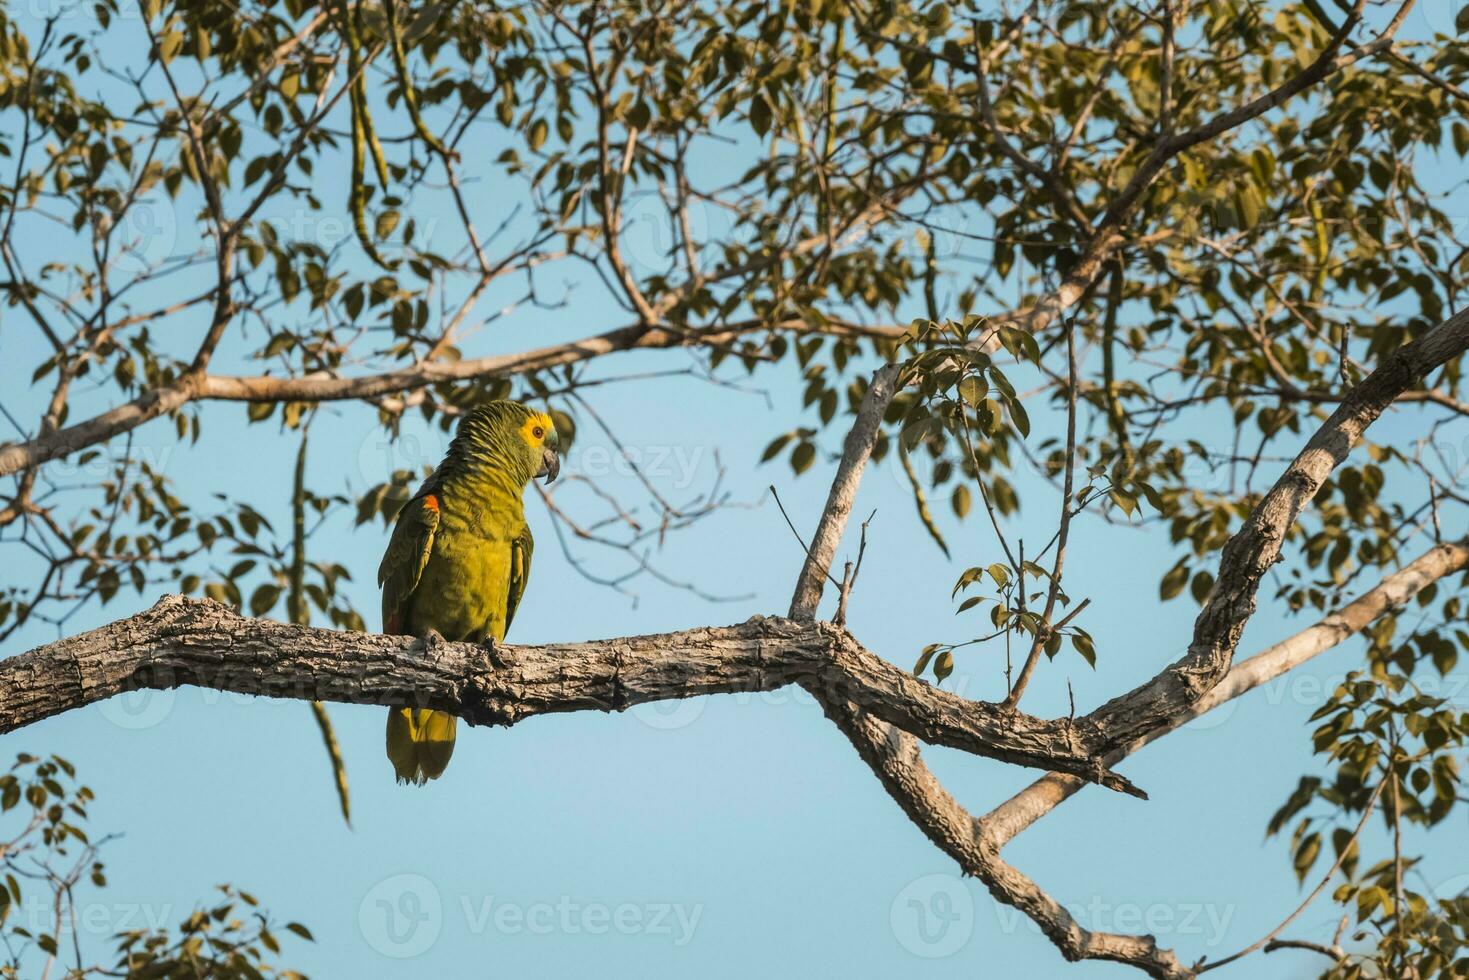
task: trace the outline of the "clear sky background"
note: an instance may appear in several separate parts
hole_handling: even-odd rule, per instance
[[[383,752],[384,709],[332,705],[352,785],[353,827],[340,820],[325,755],[306,704],[190,690],[120,698],[4,736],[0,750],[61,753],[97,792],[93,826],[124,835],[104,848],[111,887],[80,895],[84,940],[104,958],[116,930],[177,923],[221,881],[250,890],[279,917],[307,923],[317,943],[288,940],[283,961],[315,977],[584,976],[1118,977],[1128,971],[1105,964],[1069,965],[1020,913],[997,904],[907,821],[836,729],[801,691],[700,699],[623,712],[535,718],[511,730],[462,728],[447,776],[423,788],[396,786]],[[1152,933],[1187,961],[1225,956],[1265,934],[1301,901],[1284,840],[1265,840],[1264,824],[1304,772],[1313,771],[1307,720],[1338,677],[1361,659],[1353,641],[1129,759],[1120,769],[1152,795],[1148,803],[1090,788],[1016,840],[1005,853],[1091,928]],[[509,640],[521,643],[591,639],[731,622],[786,610],[802,554],[764,490],[774,482],[798,528],[810,533],[830,483],[831,454],[797,480],[783,461],[758,466],[763,447],[801,411],[796,371],[783,365],[732,389],[688,378],[604,386],[593,402],[635,452],[671,499],[690,499],[710,485],[722,460],[733,500],[758,506],[729,508],[670,538],[655,557],[669,574],[739,600],[712,604],[643,578],[634,601],[588,582],[567,564],[539,502],[527,507],[539,543],[534,575]],[[1188,598],[1160,605],[1157,580],[1177,558],[1163,527],[1117,527],[1090,518],[1074,524],[1067,592],[1093,600],[1082,621],[1100,650],[1095,673],[1069,650],[1043,668],[1025,706],[1038,715],[1065,714],[1069,679],[1081,713],[1153,675],[1186,647],[1196,607]],[[866,646],[906,668],[926,642],[964,638],[948,590],[964,566],[996,560],[994,537],[975,519],[961,526],[935,507],[956,557],[949,562],[928,542],[895,465],[870,468],[855,510],[876,513],[848,625]],[[243,406],[209,405],[199,445],[178,445],[166,420],[138,429],[134,441],[192,502],[216,492],[255,503],[284,531],[296,436],[246,422]],[[443,436],[409,424],[425,445],[389,447],[370,407],[327,405],[313,428],[309,478],[315,490],[360,493],[401,467],[436,460]],[[564,310],[521,313],[477,337],[469,354],[506,351],[582,336],[626,321],[591,275],[563,269],[547,282],[575,287]],[[313,534],[311,549],[352,569],[351,597],[373,629],[380,625],[374,574],[388,533],[379,523],[356,528],[344,509]],[[1038,774],[932,748],[926,756],[960,802],[983,813]],[[8,397],[37,359],[36,336],[8,309],[0,323],[0,370]],[[1469,834],[1460,818],[1435,833],[1424,875],[1447,889],[1464,870]],[[1053,530],[1056,492],[1022,469],[1020,532],[1042,540]],[[968,652],[948,685],[972,697],[995,698],[1004,692],[997,654]],[[1283,952],[1244,961],[1229,975],[1254,978],[1314,977],[1321,963],[1306,953]],[[1246,656],[1302,627],[1266,600],[1239,649]],[[189,208],[159,205],[164,254],[189,252],[198,243]],[[684,353],[617,355],[591,369],[598,378],[685,365]],[[106,608],[89,608],[67,627],[73,633],[148,607],[158,596],[123,592]],[[564,471],[605,468],[607,443],[585,419]],[[1290,935],[1328,937],[1340,912],[1325,898],[1301,916]],[[1373,434],[1384,441],[1417,437],[1416,409],[1387,416]],[[55,637],[54,630],[34,625],[0,649],[6,657]],[[1439,692],[1469,708],[1468,666]],[[1453,18],[1442,1],[1420,15],[1419,34]],[[220,366],[247,371],[243,343],[221,352]],[[1196,437],[1226,447],[1233,433],[1223,426]],[[415,201],[409,210],[431,219],[443,202]],[[657,229],[649,224],[642,257],[656,257]],[[1054,432],[1056,418],[1038,418],[1037,441]],[[1469,452],[1469,425],[1447,430]],[[47,394],[38,389],[15,398],[26,409]],[[824,448],[836,451],[844,426],[825,435]]]

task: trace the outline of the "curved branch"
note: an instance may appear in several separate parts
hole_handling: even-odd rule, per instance
[[[270,697],[429,708],[449,712],[473,724],[511,725],[537,715],[584,710],[620,711],[637,704],[709,694],[768,691],[799,682],[825,701],[846,701],[925,740],[1018,765],[1063,770],[1134,795],[1143,795],[1122,776],[1107,772],[1052,723],[973,702],[930,685],[868,651],[839,626],[759,616],[737,625],[578,643],[484,648],[470,644],[327,630],[244,617],[215,602],[167,595],[148,611],[0,662],[0,734],[132,689],[167,689],[185,685]]]
[[[1422,590],[1448,576],[1469,567],[1469,536],[1456,542],[1437,545],[1347,605],[1288,638],[1235,665],[1208,694],[1158,728],[1106,757],[1109,766],[1207,713],[1283,675],[1359,633],[1390,610],[1404,606]],[[1009,841],[1086,785],[1084,781],[1053,772],[1037,781],[989,813],[985,819],[1002,844]]]
[[[1032,880],[999,857],[1000,844],[982,819],[973,817],[947,791],[923,762],[917,742],[909,735],[863,713],[853,705],[822,702],[827,714],[846,735],[902,810],[934,844],[958,862],[963,871],[982,880],[996,901],[1015,907],[1030,917],[1067,960],[1100,959],[1130,965],[1159,980],[1190,980],[1194,974],[1169,950],[1160,948],[1154,938],[1092,931],[1081,926],[1072,915]]]
[[[175,383],[150,392],[82,422],[23,443],[0,445],[0,477],[13,474],[112,438],[194,401],[305,402],[374,398],[445,382],[481,380],[519,375],[585,361],[616,352],[701,345],[717,347],[751,333],[767,330],[813,331],[805,319],[774,322],[751,320],[718,327],[687,329],[633,325],[615,329],[578,340],[517,353],[450,362],[426,361],[404,369],[353,378],[319,374],[297,377],[202,375],[190,373]],[[843,335],[898,338],[906,329],[893,325],[863,325],[831,321],[826,332]]]
[[[1207,694],[1227,672],[1245,625],[1256,609],[1256,597],[1263,575],[1278,561],[1288,531],[1330,473],[1345,460],[1367,429],[1393,401],[1429,372],[1461,354],[1469,347],[1469,311],[1465,309],[1384,358],[1377,369],[1350,391],[1222,549],[1217,581],[1196,620],[1192,642],[1186,654],[1148,682],[1094,710],[1084,721],[1095,731],[1106,735],[1093,753],[1105,757],[1162,726]]]

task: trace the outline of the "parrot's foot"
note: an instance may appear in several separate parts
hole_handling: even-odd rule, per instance
[[[433,629],[428,629],[420,638],[422,645],[425,654],[431,656],[437,647],[444,645],[448,642],[441,633]]]
[[[492,636],[487,636],[478,644],[492,667],[498,670],[506,669],[508,665],[501,655],[497,640]]]

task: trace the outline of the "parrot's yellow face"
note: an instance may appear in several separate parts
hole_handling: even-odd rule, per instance
[[[519,430],[522,437],[533,450],[539,452],[548,444],[554,449],[558,443],[557,436],[552,419],[546,413],[538,412],[531,412]]]
[[[534,476],[544,477],[547,483],[553,481],[559,473],[559,457],[557,453],[559,441],[553,422],[547,413],[531,411],[518,432],[529,448],[539,459],[540,465]]]

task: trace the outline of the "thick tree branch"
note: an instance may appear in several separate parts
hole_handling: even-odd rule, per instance
[[[826,701],[847,701],[928,741],[1021,765],[1062,770],[1140,795],[1123,777],[1102,770],[1050,722],[979,705],[928,684],[866,650],[844,630],[828,624],[759,617],[738,625],[580,643],[497,647],[493,658],[475,645],[331,631],[243,617],[214,602],[170,595],[143,613],[0,662],[0,734],[129,690],[187,685],[284,698],[423,707],[450,712],[474,724],[510,725],[536,715],[584,710],[619,711],[636,704],[708,694],[773,690],[798,681]]]
[[[1133,728],[1115,705],[1133,702],[1146,715],[1164,710],[1145,698],[1155,688],[1185,683],[1169,672],[1077,723],[1047,722],[959,698],[922,683],[867,652],[843,631],[829,625],[757,618],[739,626],[583,644],[499,648],[493,663],[480,647],[330,631],[245,619],[214,603],[172,597],[139,616],[0,662],[0,732],[137,687],[207,686],[244,693],[378,704],[412,704],[452,711],[472,722],[510,724],[535,714],[583,709],[616,710],[649,700],[771,688],[798,681],[812,690],[910,816],[967,870],[983,878],[995,896],[1031,914],[1068,958],[1101,958],[1130,963],[1159,978],[1190,975],[1150,939],[1095,933],[1083,929],[1034,883],[998,858],[999,848],[1029,821],[1003,809],[982,822],[964,812],[923,767],[914,741],[892,727],[893,722],[927,740],[1030,766],[1058,747],[1075,775],[1114,781],[1086,746],[1113,743]],[[1398,392],[1469,345],[1469,312],[1453,318],[1393,354],[1344,401],[1226,547],[1220,580],[1196,626],[1227,659],[1253,606],[1259,576],[1276,559],[1286,531],[1310,496]],[[1469,558],[1462,544],[1439,547],[1339,614],[1269,655],[1278,662],[1300,662],[1313,644],[1334,642]],[[1197,709],[1212,684],[1135,737],[1156,737],[1183,713]],[[852,489],[861,466],[845,469]],[[1039,782],[1055,791],[1056,775]]]
[[[1244,666],[1235,683],[1221,690],[1217,682],[1229,666],[1246,621],[1253,614],[1260,578],[1279,558],[1284,538],[1307,502],[1387,406],[1426,373],[1459,355],[1469,344],[1469,313],[1460,313],[1392,354],[1345,398],[1225,547],[1218,581],[1196,623],[1194,642],[1185,658],[1147,684],[1099,709],[1078,725],[1064,721],[1067,736],[1084,745],[1082,736],[1110,746],[1107,761],[1118,761],[1140,745],[1184,724],[1217,690],[1218,704],[1264,681],[1248,681],[1271,666],[1283,673],[1310,656],[1312,645],[1333,645],[1444,575],[1463,567],[1469,556],[1464,544],[1441,545],[1336,615]],[[998,857],[1000,850],[1015,834],[1076,791],[1068,775],[1049,775],[987,818],[975,818],[958,804],[924,765],[915,739],[849,701],[816,693],[819,701],[910,819],[967,872],[982,879],[996,899],[1026,912],[1069,960],[1100,958],[1125,963],[1163,980],[1185,980],[1196,974],[1152,938],[1092,932],[1081,926],[1038,885]],[[863,413],[872,414],[878,398],[868,398],[859,411],[820,523],[831,546],[809,551],[800,581],[815,580],[815,593],[797,588],[791,615],[812,616],[874,439],[859,432]],[[972,709],[982,714],[990,705],[974,704]]]
[[[1376,587],[1309,627],[1235,665],[1209,693],[1143,737],[1121,747],[1105,758],[1108,765],[1115,765],[1125,757],[1203,715],[1283,675],[1357,634],[1387,612],[1403,606],[1430,585],[1469,566],[1469,537],[1436,546],[1405,567],[1383,579]],[[985,819],[999,842],[1006,843],[1086,785],[1083,781],[1052,772],[993,810]]]
[[[1104,739],[1092,749],[1103,757],[1162,726],[1213,688],[1228,670],[1246,623],[1255,611],[1257,590],[1266,571],[1278,561],[1288,531],[1330,473],[1345,460],[1367,429],[1395,399],[1426,374],[1469,349],[1469,310],[1462,311],[1386,357],[1378,368],[1353,389],[1309,441],[1222,550],[1216,583],[1197,619],[1188,653],[1147,683],[1101,706],[1084,720]]]
[[[1159,948],[1154,938],[1087,931],[1067,911],[1030,879],[999,857],[1000,844],[990,833],[983,820],[973,817],[951,796],[924,763],[916,739],[848,705],[825,705],[828,716],[841,728],[903,811],[934,844],[955,860],[964,872],[982,880],[996,900],[1016,908],[1032,918],[1067,960],[1100,959],[1129,964],[1160,980],[1184,980],[1192,976],[1171,951]]]

